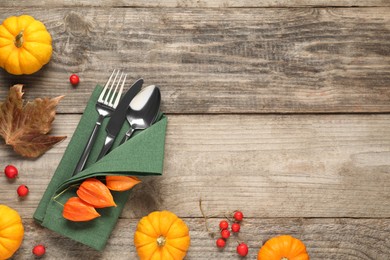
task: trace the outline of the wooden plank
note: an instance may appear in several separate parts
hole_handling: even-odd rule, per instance
[[[349,217],[390,218],[389,200],[390,182],[390,115],[298,115],[292,116],[258,115],[217,115],[169,116],[163,177],[144,177],[142,184],[135,187],[127,206],[123,213],[124,218],[138,218],[153,210],[160,209],[169,209],[184,217],[202,217],[198,204],[202,198],[205,211],[214,216],[223,216],[225,212],[240,209],[245,210],[247,217]],[[13,206],[27,217],[31,217],[67,145],[79,119],[80,115],[59,115],[54,122],[55,128],[52,134],[67,135],[69,138],[36,160],[28,160],[17,157],[9,147],[0,146],[1,165],[12,163],[20,169],[20,178],[11,184],[4,178],[0,178],[0,197],[3,203]],[[25,200],[18,200],[15,190],[20,183],[26,184],[31,192]]]
[[[29,76],[12,76],[1,70],[0,77],[0,98],[5,98],[7,87],[18,82],[28,85],[27,97],[67,95],[58,108],[61,113],[82,113],[89,95],[96,83],[104,83],[113,68],[125,68],[131,80],[143,76],[146,84],[157,84],[161,86],[163,102],[162,110],[168,113],[319,113],[390,112],[390,8],[283,8],[237,9],[133,8],[86,8],[80,7],[45,10],[34,8],[0,8],[0,20],[11,14],[28,13],[43,21],[53,36],[54,53],[50,64],[36,74]],[[81,84],[75,89],[70,86],[68,78],[73,71],[81,76]]]
[[[154,7],[197,8],[238,8],[275,7],[309,7],[326,6],[349,7],[361,7],[384,6],[390,6],[390,3],[386,0],[361,0],[357,1],[351,0],[275,0],[262,0],[264,1],[248,0],[237,1],[231,0],[215,0],[211,1],[201,0],[194,1],[182,0],[149,1],[135,0],[93,0],[76,0],[36,0],[34,1],[24,1],[19,3],[12,1],[4,1],[0,2],[0,7],[39,7],[44,6],[51,7],[55,7],[59,6],[64,7],[83,6],[110,7],[114,6],[119,7]]]
[[[272,237],[284,234],[289,234],[302,240],[305,244],[311,259],[342,259],[349,260],[364,259],[387,260],[390,253],[390,243],[388,239],[390,232],[390,219],[245,219],[238,237],[233,235],[228,241],[226,248],[220,252],[215,245],[215,238],[210,237],[206,231],[203,219],[184,219],[190,229],[191,241],[191,246],[185,259],[207,260],[212,259],[238,259],[235,249],[237,239],[247,242],[249,249],[248,259],[256,259],[257,253],[263,242]],[[30,219],[24,219],[24,224],[27,230],[23,244],[15,256],[14,260],[31,258],[31,251],[34,245],[41,243],[45,244],[47,248],[46,259],[137,259],[133,241],[133,237],[138,219],[120,219],[104,251],[99,252],[40,227]],[[212,219],[207,222],[210,229],[217,232],[219,219]]]

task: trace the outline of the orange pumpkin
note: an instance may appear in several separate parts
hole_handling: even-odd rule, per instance
[[[276,237],[272,238],[265,243],[261,248],[258,253],[257,260],[310,260],[309,256],[306,251],[306,248],[303,242],[291,236],[287,235],[283,235]]]
[[[22,242],[24,234],[24,229],[21,218],[17,211],[5,205],[0,205],[0,259],[7,259],[11,257],[19,248]]]
[[[44,24],[41,22],[28,15],[23,15],[19,16],[11,16],[4,20],[0,27],[0,67],[4,68],[9,73],[17,75],[24,74],[31,74],[39,70],[44,65],[48,63],[52,54],[52,39]]]
[[[178,218],[174,213],[167,211],[155,211],[140,220],[137,227],[134,238],[134,242],[138,255],[141,260],[158,260],[162,259],[167,260],[183,260],[190,245],[189,229],[182,219]]]

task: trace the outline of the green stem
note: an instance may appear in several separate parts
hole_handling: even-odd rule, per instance
[[[63,207],[64,207],[64,205],[58,201],[54,199],[52,200],[57,203]]]
[[[75,185],[71,185],[69,186],[58,194],[56,196],[52,197],[52,200],[58,203],[63,206],[61,203],[56,200],[56,199],[64,193],[71,188],[77,187],[80,185],[76,184],[73,184]]]

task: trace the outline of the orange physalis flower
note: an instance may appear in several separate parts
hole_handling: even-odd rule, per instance
[[[79,197],[79,198],[97,208],[103,208],[105,207],[116,206],[112,195],[106,185],[97,179],[93,178],[90,178],[83,181],[76,193]]]
[[[66,219],[73,221],[87,221],[91,220],[100,216],[100,215],[95,209],[95,208],[77,197],[71,197],[64,205],[63,213],[63,217]]]
[[[142,181],[137,178],[138,177],[126,176],[106,176],[106,185],[110,190],[117,191],[124,191],[128,190],[132,188],[136,185]]]

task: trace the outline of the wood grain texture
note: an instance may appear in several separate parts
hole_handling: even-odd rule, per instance
[[[274,235],[290,234],[302,240],[307,246],[311,259],[388,260],[390,253],[390,69],[390,0],[242,0],[168,0],[164,1],[120,0],[37,0],[33,1],[0,1],[0,21],[11,15],[29,14],[44,22],[53,37],[54,52],[50,63],[36,74],[27,76],[12,76],[0,70],[0,102],[4,99],[10,85],[18,83],[25,84],[25,98],[66,95],[59,105],[52,135],[68,135],[66,140],[35,160],[21,158],[0,140],[0,168],[12,163],[19,168],[19,179],[11,181],[0,177],[0,203],[9,205],[21,213],[26,230],[24,242],[13,259],[32,259],[31,251],[34,245],[42,242],[47,248],[45,259],[137,259],[133,243],[133,236],[138,220],[152,211],[166,209],[180,215],[190,227],[192,242],[186,260],[241,259],[235,252],[236,240],[246,241],[250,248],[248,259],[255,259],[261,244]],[[113,68],[121,68],[129,72],[129,82],[143,76],[146,85],[158,83],[162,92],[162,110],[169,116],[163,177],[142,177],[142,184],[135,187],[105,250],[98,252],[41,227],[32,220],[32,216],[71,138],[94,86],[104,83]],[[201,198],[203,212],[209,217],[207,226],[216,233],[218,222],[230,212],[240,209],[246,216],[239,237],[232,236],[223,252],[216,249],[215,240],[206,230],[199,204]],[[17,198],[16,187],[25,183],[31,190],[25,199]],[[78,73],[82,81],[76,89],[70,85],[68,79],[71,73]]]
[[[80,6],[84,7],[88,6],[109,7],[155,7],[159,8],[163,7],[192,8],[238,8],[236,7],[245,8],[270,7],[309,7],[326,6],[349,7],[367,7],[390,6],[389,0],[361,0],[357,1],[353,0],[276,0],[264,0],[260,1],[252,0],[243,0],[239,1],[231,0],[179,0],[156,0],[152,1],[132,0],[80,0],[36,0],[34,1],[23,1],[19,2],[13,1],[4,1],[0,2],[0,7],[39,7],[46,6],[50,7],[63,6],[71,7]]]
[[[236,240],[246,241],[249,247],[249,253],[246,259],[256,259],[257,253],[262,244],[271,237],[283,234],[289,234],[302,240],[305,244],[311,259],[376,260],[387,260],[390,253],[390,243],[388,237],[390,230],[390,219],[384,219],[250,219],[246,218],[242,225],[239,236],[234,235],[229,239],[225,250],[219,251],[215,245],[215,238],[211,237],[205,228],[204,219],[193,219],[184,219],[190,229],[191,245],[185,260],[236,259],[242,259],[235,253]],[[136,227],[137,219],[120,219],[104,251],[99,252],[40,227],[30,219],[23,220],[27,232],[23,244],[13,259],[18,260],[32,258],[31,253],[32,247],[38,243],[44,243],[47,248],[45,259],[92,259],[137,259],[133,242],[133,238]],[[216,232],[218,228],[219,219],[208,219],[207,223],[210,229]]]
[[[223,216],[226,212],[242,208],[248,217],[270,218],[279,217],[343,217],[390,218],[389,196],[390,186],[390,115],[326,115],[312,116],[306,115],[294,116],[254,115],[209,115],[177,116],[171,115],[168,119],[164,172],[162,177],[142,177],[143,183],[136,186],[122,215],[126,218],[138,218],[154,210],[169,209],[184,217],[201,217],[198,200],[203,199],[204,210],[213,216]],[[19,159],[9,147],[2,146],[0,150],[1,166],[11,162],[20,169],[20,178],[11,184],[4,178],[0,178],[0,197],[3,203],[12,205],[26,217],[31,217],[67,145],[79,119],[79,115],[59,115],[55,121],[54,134],[66,135],[70,137],[36,160]],[[25,200],[18,200],[15,190],[20,183],[26,184],[31,192]]]
[[[91,90],[98,83],[104,83],[112,69],[120,67],[129,72],[129,79],[144,77],[146,84],[157,84],[161,86],[163,102],[162,110],[167,113],[353,113],[390,113],[390,8],[226,8],[222,9],[150,8],[81,8],[53,8],[49,11],[36,8],[0,8],[0,20],[12,14],[29,13],[46,24],[53,37],[54,54],[49,64],[35,75],[18,77],[0,71],[0,99],[6,95],[8,85],[22,83],[27,85],[27,97],[67,95],[59,107],[60,113],[82,113]],[[73,71],[81,76],[81,84],[75,89],[70,86],[68,78]]]

